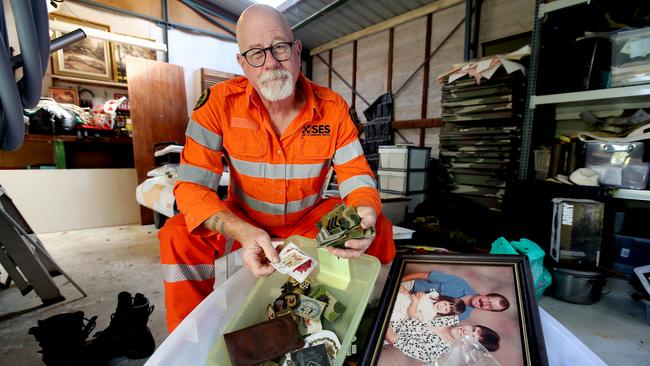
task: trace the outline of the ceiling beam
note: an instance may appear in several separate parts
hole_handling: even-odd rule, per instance
[[[367,36],[396,26],[412,20],[459,4],[463,4],[465,0],[439,0],[432,3],[410,11],[358,31],[311,49],[310,55],[315,55],[325,51]]]
[[[320,9],[306,18],[296,24],[291,28],[294,32],[304,27],[320,18],[328,13],[345,4],[349,0],[336,0]]]

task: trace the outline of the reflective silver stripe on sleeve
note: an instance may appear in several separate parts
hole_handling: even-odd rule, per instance
[[[202,281],[211,279],[215,277],[215,266],[212,264],[200,264],[196,265],[180,264],[163,264],[164,281],[170,283],[184,281]]]
[[[364,155],[363,149],[358,139],[356,139],[348,144],[336,150],[334,156],[333,161],[335,165],[339,165],[344,164],[353,159],[359,156]]]
[[[251,162],[230,157],[229,159],[232,166],[238,173],[257,178],[284,179],[301,179],[316,178],[321,175],[325,163],[307,164],[273,164],[261,162]]]
[[[243,201],[243,203],[252,209],[263,213],[275,215],[281,215],[299,212],[308,208],[311,208],[317,201],[320,196],[319,194],[310,195],[301,200],[292,201],[286,202],[286,211],[285,208],[285,204],[270,203],[265,201],[259,200],[249,196],[233,185],[233,190],[236,196]]]
[[[223,146],[223,140],[222,136],[216,133],[211,131],[198,123],[191,119],[190,118],[186,131],[186,136],[188,136],[198,143],[207,148],[216,151],[221,151]]]
[[[221,177],[222,176],[209,170],[186,164],[180,164],[177,171],[178,175],[178,180],[190,182],[198,184],[212,189],[216,191],[218,188]]]
[[[353,191],[358,188],[367,187],[372,188],[376,188],[376,184],[375,179],[368,175],[356,175],[358,176],[353,176],[339,184],[339,188],[341,197],[345,197]]]

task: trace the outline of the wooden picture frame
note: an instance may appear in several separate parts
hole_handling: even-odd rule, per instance
[[[126,66],[126,57],[134,57],[152,60],[157,60],[157,51],[153,49],[132,45],[119,43],[112,43],[114,60],[113,65],[113,70],[114,80],[119,83],[127,83]],[[139,37],[135,37],[153,41],[153,39]]]
[[[379,305],[378,313],[363,353],[361,365],[421,365],[436,361],[454,364],[459,360],[475,357],[493,358],[502,365],[544,365],[548,364],[529,262],[526,256],[510,255],[439,255],[398,254],[392,265]]]
[[[57,103],[66,103],[70,104],[79,105],[79,98],[77,89],[71,88],[64,88],[50,87],[49,90],[50,97],[54,99]]]
[[[53,74],[58,75],[106,81],[113,81],[113,59],[111,42],[88,37],[80,41],[74,43],[56,52],[52,56],[53,61],[52,68]],[[52,20],[62,21],[75,24],[86,27],[91,27],[110,32],[110,26],[56,14],[50,14]],[[61,32],[55,31],[54,38],[61,36]]]

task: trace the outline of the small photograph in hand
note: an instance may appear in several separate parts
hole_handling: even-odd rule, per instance
[[[448,365],[469,365],[468,360],[480,360],[480,365],[547,365],[543,339],[528,260],[525,256],[471,255],[398,255],[392,266],[381,300],[378,319],[364,355],[365,361],[371,365],[423,365],[432,363]]]
[[[280,252],[279,255],[280,261],[277,263],[272,263],[276,270],[282,273],[287,274],[302,283],[313,270],[316,265],[316,261],[310,257],[303,251],[293,243],[289,241]]]

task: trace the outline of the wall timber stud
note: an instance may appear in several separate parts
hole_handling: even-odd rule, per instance
[[[333,53],[332,49],[329,49],[328,54],[328,65],[327,63],[328,71],[328,83],[327,85],[331,90],[332,86],[332,51]]]
[[[352,67],[352,85],[351,108],[355,109],[356,105],[356,88],[357,82],[356,84],[357,78],[356,79],[357,67],[357,41],[356,39],[353,43]]]
[[[425,39],[425,47],[424,58],[425,62],[423,74],[422,94],[421,111],[421,119],[426,119],[427,115],[428,99],[429,78],[430,68],[430,59],[429,57],[431,45],[432,25],[432,15],[430,12],[427,16],[426,32]],[[425,138],[425,128],[421,126],[420,130],[419,141],[420,146],[424,146]]]
[[[392,89],[393,67],[393,56],[394,34],[394,28],[390,28],[389,31],[388,53],[387,70],[387,92],[392,93]]]

